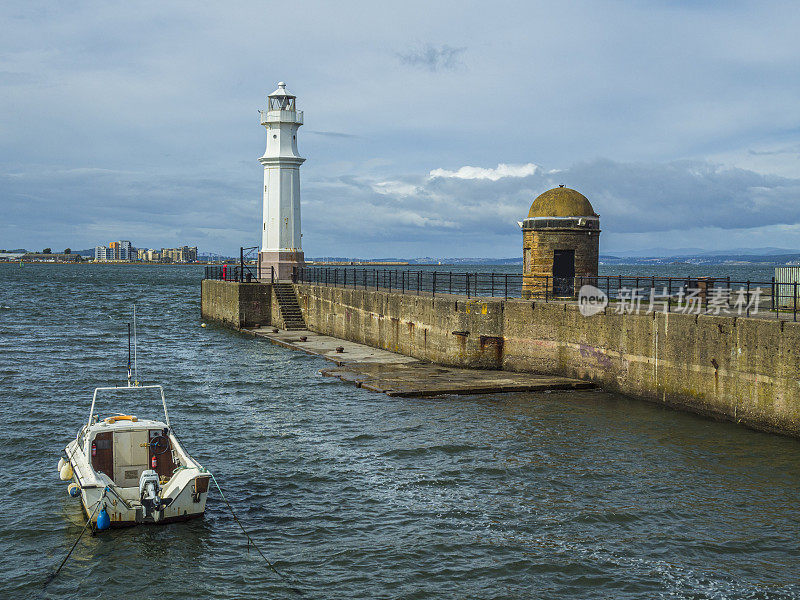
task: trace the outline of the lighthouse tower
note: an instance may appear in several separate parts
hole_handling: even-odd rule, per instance
[[[281,280],[291,279],[293,268],[305,264],[301,241],[300,194],[299,166],[306,160],[299,156],[297,145],[297,132],[303,121],[303,112],[296,109],[296,97],[287,92],[285,83],[279,82],[277,90],[268,96],[268,111],[260,111],[261,117],[260,121],[267,129],[267,141],[265,153],[259,160],[264,168],[262,246],[259,258],[262,278],[270,278],[273,266],[276,279]]]

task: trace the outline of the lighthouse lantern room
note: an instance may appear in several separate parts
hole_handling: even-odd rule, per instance
[[[303,123],[303,112],[296,109],[296,97],[287,92],[285,83],[279,82],[277,90],[268,96],[267,111],[260,111],[261,117],[260,122],[267,130],[267,141],[265,153],[259,160],[264,168],[262,246],[259,258],[262,279],[268,279],[273,275],[278,280],[290,280],[294,269],[305,264],[301,241],[300,184],[299,167],[306,160],[299,155],[297,147],[297,131]]]

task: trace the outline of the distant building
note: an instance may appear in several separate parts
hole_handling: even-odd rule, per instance
[[[161,248],[161,261],[164,262],[189,263],[197,261],[197,257],[198,251],[197,247],[182,246],[177,248]]]
[[[135,249],[133,247],[130,241],[123,240],[119,242],[119,255],[118,260],[123,260],[125,261],[132,260],[134,255],[133,253]]]
[[[100,246],[95,246],[95,261],[99,262],[116,261],[131,261],[135,260],[151,262],[164,262],[191,263],[197,261],[198,247],[183,246],[175,248],[163,248],[159,251],[154,249],[137,249],[133,247],[130,241],[123,240],[110,242],[108,247]]]
[[[40,262],[80,262],[81,258],[80,255],[75,254],[53,253],[25,253],[19,259],[23,261]]]
[[[95,246],[95,261],[101,262],[108,261],[128,261],[133,260],[137,257],[136,250],[132,245],[130,241],[123,240],[121,241],[114,241],[110,242],[108,247],[100,246]]]

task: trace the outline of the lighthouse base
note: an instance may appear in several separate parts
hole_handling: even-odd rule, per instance
[[[303,251],[260,251],[259,256],[260,281],[292,281],[295,268],[301,267],[305,266],[304,255]]]

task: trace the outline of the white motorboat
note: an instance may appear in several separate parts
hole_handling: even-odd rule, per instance
[[[80,496],[87,517],[100,529],[146,523],[166,523],[200,517],[204,514],[211,474],[187,454],[171,429],[163,388],[159,385],[131,385],[129,372],[129,385],[125,387],[104,387],[95,389],[88,421],[79,431],[76,438],[65,447],[65,456],[58,463],[61,480],[70,481],[69,495]],[[94,412],[99,393],[153,398],[154,393],[147,390],[157,390],[160,394],[164,412],[164,421],[146,419],[127,414],[115,414],[101,420]]]

